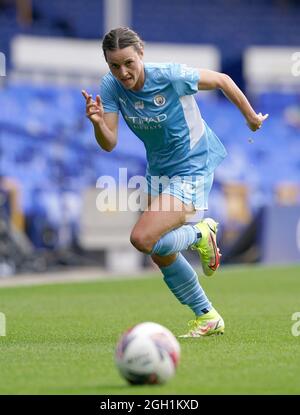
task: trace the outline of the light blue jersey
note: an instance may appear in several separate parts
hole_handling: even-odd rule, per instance
[[[121,112],[128,126],[143,142],[146,149],[148,165],[147,174],[153,176],[206,176],[212,173],[227,154],[225,148],[218,138],[202,119],[200,111],[193,95],[198,92],[199,71],[181,64],[167,63],[145,63],[145,82],[143,88],[138,91],[127,90],[121,84],[110,72],[103,77],[101,85],[100,94],[105,112]]]

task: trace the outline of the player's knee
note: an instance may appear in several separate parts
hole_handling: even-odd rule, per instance
[[[153,242],[151,236],[146,234],[145,232],[137,231],[134,230],[131,234],[130,239],[131,244],[138,250],[142,252],[147,254],[151,253],[153,246]]]

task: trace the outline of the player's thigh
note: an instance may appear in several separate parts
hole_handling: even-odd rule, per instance
[[[195,211],[193,205],[186,205],[176,197],[168,194],[160,194],[159,196],[151,200],[147,210],[142,214],[132,231],[131,240],[134,245],[145,251],[151,250],[151,249],[155,242],[161,238],[164,234],[178,227],[182,226]]]

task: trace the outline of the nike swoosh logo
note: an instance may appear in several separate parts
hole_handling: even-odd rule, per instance
[[[216,323],[215,321],[208,322],[206,326],[200,328],[199,332],[201,333],[199,334],[204,334],[208,332],[210,329],[214,330],[218,328],[220,320],[219,319]]]
[[[216,234],[216,233],[215,229],[211,228],[209,224],[207,222],[207,225],[211,231],[215,234]]]
[[[209,264],[209,268],[213,270],[214,271],[218,268],[219,264],[219,261],[220,257],[218,251],[217,246],[213,237],[210,234],[210,239],[212,243],[214,251],[214,259],[215,259],[213,263],[211,264]]]

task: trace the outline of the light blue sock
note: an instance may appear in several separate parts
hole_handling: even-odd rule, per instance
[[[152,249],[151,254],[157,254],[163,256],[178,252],[182,250],[186,249],[195,242],[201,237],[201,233],[195,229],[195,227],[191,225],[184,225],[167,233],[160,238],[155,244]]]
[[[199,282],[197,274],[181,253],[179,253],[175,261],[169,266],[160,268],[164,276],[164,280],[172,292],[181,303],[190,307],[197,317],[206,313],[212,309],[212,306],[207,297]]]

